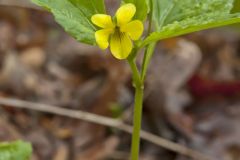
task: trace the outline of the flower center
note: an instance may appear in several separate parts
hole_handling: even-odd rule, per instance
[[[121,31],[120,32],[120,27],[118,26],[115,27],[115,32],[116,32],[120,33]]]
[[[123,38],[124,35],[125,37],[125,33],[123,32],[121,32],[121,30],[119,26],[116,26],[114,31],[114,35],[121,41]]]

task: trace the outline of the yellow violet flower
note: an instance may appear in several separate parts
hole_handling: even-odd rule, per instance
[[[94,24],[102,29],[99,30],[95,32],[95,38],[98,45],[101,49],[107,49],[110,43],[110,48],[112,55],[118,59],[126,59],[129,55],[131,52],[133,47],[132,40],[138,40],[141,36],[143,32],[144,29],[143,24],[140,20],[132,20],[133,16],[135,15],[136,9],[135,5],[129,3],[121,6],[117,11],[115,17],[116,15],[116,22],[113,21],[111,16],[110,15],[102,14],[96,14],[92,16],[91,20]]]

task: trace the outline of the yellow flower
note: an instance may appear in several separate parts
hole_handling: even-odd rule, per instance
[[[132,40],[138,40],[141,36],[143,32],[144,26],[143,28],[143,23],[139,20],[132,20],[133,16],[134,16],[136,11],[136,7],[133,4],[129,3],[128,4],[122,5],[117,11],[115,17],[116,15],[116,22],[111,19],[113,18],[109,15],[103,14],[96,14],[92,16],[91,20],[94,24],[102,29],[99,30],[95,32],[95,38],[98,45],[101,49],[105,49],[108,48],[110,42],[110,48],[112,55],[118,59],[126,59],[129,55],[131,52],[133,47]]]

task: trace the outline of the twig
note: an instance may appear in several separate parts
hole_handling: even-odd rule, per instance
[[[15,7],[25,8],[37,10],[41,10],[41,11],[43,10],[39,7],[30,2],[30,0],[0,0],[0,6],[4,6]]]
[[[82,120],[93,123],[103,125],[110,127],[116,128],[131,134],[132,132],[132,126],[123,123],[122,121],[109,118],[86,112],[67,109],[55,106],[37,103],[30,102],[21,100],[0,97],[0,105],[3,105],[12,107],[28,109],[38,111],[54,114]],[[199,160],[210,160],[213,159],[203,154],[178,144],[157,136],[150,133],[142,130],[141,133],[141,138],[154,144],[170,150],[189,157]]]

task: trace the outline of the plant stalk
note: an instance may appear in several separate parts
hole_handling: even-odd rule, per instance
[[[144,88],[144,84],[142,80],[141,82],[141,77],[135,61],[135,58],[129,58],[128,61],[132,71],[133,79],[133,84],[135,88],[135,94],[134,105],[134,109],[133,128],[132,138],[131,151],[131,160],[138,160],[139,158],[140,139],[140,135],[142,116],[143,97]]]
[[[135,88],[135,99],[134,112],[133,129],[132,139],[131,154],[131,160],[139,160],[140,140],[140,134],[142,118],[142,114],[143,98],[143,85],[137,85]]]

